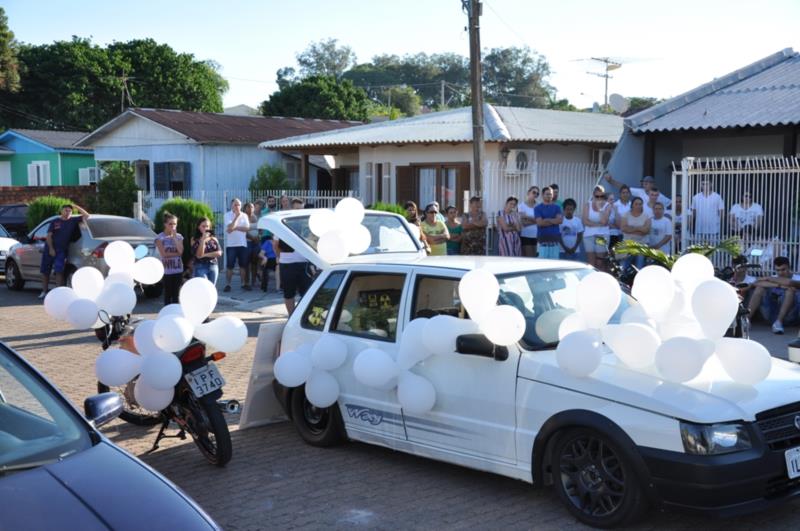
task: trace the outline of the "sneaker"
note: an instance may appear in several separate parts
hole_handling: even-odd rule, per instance
[[[223,290],[223,292],[229,292],[231,291],[231,287],[230,285],[226,285]]]
[[[42,290],[38,296],[39,299],[44,299],[46,297],[47,293],[47,292],[43,290],[43,292]]]
[[[781,322],[779,321],[775,321],[772,325],[772,332],[775,334],[784,334],[784,328]]]

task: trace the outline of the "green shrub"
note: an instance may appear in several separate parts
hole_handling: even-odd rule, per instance
[[[197,221],[202,217],[206,217],[214,221],[215,219],[213,212],[210,206],[201,202],[189,199],[174,198],[165,202],[158,210],[154,220],[155,232],[159,233],[163,231],[163,216],[166,211],[178,217],[178,225],[177,230],[184,238],[184,254],[183,256],[184,264],[187,264],[190,256],[191,238],[193,237]],[[223,228],[214,223],[213,229],[218,238],[221,238],[221,232]]]
[[[133,167],[126,163],[118,162],[113,162],[104,165],[105,176],[97,183],[97,195],[91,202],[91,212],[129,217],[133,215],[133,205],[137,199],[138,187],[135,180]]]
[[[275,166],[265,163],[257,169],[256,176],[252,177],[248,187],[251,192],[257,192],[269,190],[289,190],[296,189],[295,185],[289,181],[287,172],[281,166]]]
[[[59,215],[63,205],[68,204],[72,204],[71,200],[66,198],[49,195],[39,197],[28,204],[27,219],[28,230],[35,228],[39,223],[48,218],[55,215]]]
[[[406,210],[402,205],[389,203],[378,202],[369,207],[373,210],[384,211],[398,214],[406,218]]]

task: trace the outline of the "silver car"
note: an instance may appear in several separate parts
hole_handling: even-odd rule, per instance
[[[154,244],[156,235],[150,228],[131,218],[117,216],[93,214],[87,221],[79,224],[81,234],[79,239],[70,244],[65,269],[65,279],[69,286],[72,273],[82,266],[91,266],[97,268],[105,277],[109,269],[104,259],[104,251],[106,246],[113,241],[120,240],[130,243],[134,248],[144,244],[148,249],[148,256],[159,256]],[[22,290],[27,282],[41,283],[40,267],[43,253],[46,248],[46,239],[50,223],[57,215],[43,221],[19,243],[11,247],[6,258],[6,268],[5,281],[8,288],[14,290]],[[158,296],[162,288],[160,284],[152,286],[146,286],[144,291],[147,296]]]

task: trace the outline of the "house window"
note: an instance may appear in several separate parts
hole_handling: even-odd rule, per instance
[[[347,189],[354,191],[355,195],[358,196],[360,191],[360,173],[358,167],[354,167],[349,169],[348,173],[349,173],[348,181],[345,189]]]
[[[191,184],[190,163],[184,162],[163,162],[154,164],[155,191],[176,191],[191,190]]]
[[[448,165],[416,166],[413,179],[417,181],[412,183],[408,190],[404,190],[403,194],[415,196],[418,201],[418,205],[422,210],[427,205],[434,201],[438,202],[442,211],[449,205],[455,206],[459,211],[463,210],[461,203],[465,191],[469,186],[469,168],[468,164],[460,165]]]
[[[28,186],[48,186],[51,184],[50,169],[50,161],[34,161],[27,165],[28,179]]]
[[[287,178],[290,184],[295,188],[300,188],[302,179],[301,172],[301,162],[293,160],[291,161],[284,161],[284,168],[287,174]]]

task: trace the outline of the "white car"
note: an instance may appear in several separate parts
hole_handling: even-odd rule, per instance
[[[16,239],[12,238],[6,229],[0,224],[0,273],[5,273],[5,268],[6,258],[8,254],[10,248],[14,245],[19,243]]]
[[[593,269],[575,262],[491,257],[427,257],[401,217],[367,210],[364,223],[373,235],[372,246],[365,254],[348,258],[343,264],[327,264],[315,253],[308,225],[310,210],[274,213],[263,220],[267,229],[306,256],[321,272],[286,324],[276,354],[291,350],[331,332],[348,344],[347,362],[332,373],[341,385],[338,404],[322,410],[306,401],[303,387],[287,388],[275,382],[276,394],[305,442],[324,447],[348,438],[522,480],[538,487],[553,486],[571,513],[585,524],[601,527],[625,525],[643,514],[648,506],[685,508],[729,516],[756,510],[800,494],[800,367],[777,359],[769,378],[753,387],[728,382],[705,387],[665,382],[657,376],[629,369],[609,354],[591,378],[573,378],[556,364],[554,343],[544,343],[535,332],[537,317],[554,308],[574,308],[577,283]],[[516,306],[526,318],[526,333],[517,346],[497,347],[481,336],[460,336],[456,353],[433,356],[413,369],[436,387],[436,404],[428,414],[412,415],[400,408],[395,390],[385,391],[363,385],[353,375],[353,360],[361,350],[374,346],[396,356],[398,338],[411,319],[442,314],[465,317],[457,292],[460,277],[475,267],[487,267],[500,281],[500,302]],[[612,322],[634,301],[625,297]]]

